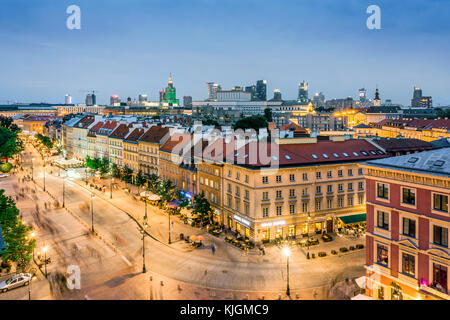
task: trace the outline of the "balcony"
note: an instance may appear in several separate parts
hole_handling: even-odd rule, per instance
[[[420,291],[425,294],[427,295],[431,295],[439,299],[450,300],[450,295],[449,295],[447,290],[442,290],[447,292],[443,292],[431,286],[427,286],[423,284],[421,284],[420,287]]]

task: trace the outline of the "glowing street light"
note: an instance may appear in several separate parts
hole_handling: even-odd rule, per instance
[[[283,255],[287,258],[287,282],[286,295],[290,297],[289,275],[289,262],[290,252],[290,248],[286,246],[282,250]]]
[[[42,250],[44,253],[44,264],[45,272],[45,276],[47,279],[47,256],[48,246],[46,246],[42,248]]]

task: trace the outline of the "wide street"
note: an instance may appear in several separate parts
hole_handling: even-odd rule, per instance
[[[168,245],[168,215],[156,207],[148,205],[148,235],[145,239],[146,273],[142,273],[142,235],[137,222],[142,225],[145,204],[134,199],[118,187],[113,189],[113,200],[109,196],[109,191],[105,193],[96,191],[93,200],[95,237],[90,233],[91,223],[90,205],[92,192],[85,184],[82,170],[70,170],[64,180],[64,171],[47,164],[45,178],[46,193],[42,190],[44,183],[43,163],[39,154],[32,147],[27,146],[22,164],[24,168],[31,169],[31,158],[33,157],[33,174],[37,185],[35,193],[29,192],[16,204],[22,213],[25,222],[34,226],[37,240],[36,258],[43,246],[49,246],[48,256],[53,260],[47,267],[50,275],[58,270],[64,273],[68,265],[79,265],[81,273],[81,289],[55,294],[51,298],[80,299],[241,299],[248,297],[254,299],[264,297],[268,299],[286,298],[286,259],[277,247],[267,247],[267,254],[263,256],[256,250],[247,254],[202,230],[186,225],[175,217],[172,232],[172,244]],[[347,278],[353,279],[364,274],[365,251],[361,250],[345,255],[331,256],[309,260],[305,259],[305,250],[293,246],[290,261],[290,278],[291,296],[298,294],[299,299],[328,298],[330,285]],[[23,182],[12,175],[0,182],[0,187],[15,198],[16,192],[22,188],[35,189],[34,182]],[[178,240],[179,232],[188,235],[199,234],[205,237],[203,249],[192,249],[183,241]],[[330,251],[329,247],[364,243],[364,239],[352,240],[336,238],[332,243],[320,244],[322,250]],[[45,209],[45,203],[63,202],[63,188],[65,208]],[[35,299],[50,299],[48,292],[38,295]],[[0,295],[0,299],[16,298],[10,293]],[[210,249],[212,243],[217,249],[214,255]],[[316,246],[311,252],[320,251]],[[35,213],[38,205],[40,213]]]

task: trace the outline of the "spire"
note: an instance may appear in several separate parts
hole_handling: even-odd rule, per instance
[[[169,80],[168,84],[171,85],[169,84],[173,84],[172,77],[171,73],[170,72]]]

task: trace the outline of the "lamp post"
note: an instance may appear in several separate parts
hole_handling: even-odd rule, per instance
[[[94,233],[94,217],[93,202],[94,194],[95,193],[91,192],[91,203],[90,207],[91,211],[91,225],[92,233]]]
[[[290,250],[287,246],[283,248],[283,254],[287,259],[287,277],[286,282],[287,280],[286,295],[289,296],[290,296],[290,292],[289,279],[290,276],[289,271],[289,264]]]
[[[168,214],[168,218],[169,226],[168,224],[169,229],[168,238],[168,244],[171,244],[171,219],[170,221],[171,212],[169,208]]]
[[[30,159],[33,161],[31,161],[32,167],[32,179],[30,180],[34,181],[34,158]]]
[[[61,207],[65,208],[65,182],[66,174],[66,170],[64,169],[63,184],[63,206]]]
[[[42,248],[44,249],[42,249],[44,253],[44,264],[45,272],[45,276],[47,279],[47,255],[48,247],[46,246],[44,247]]]
[[[145,195],[144,199],[145,207],[144,220],[147,221],[147,191],[145,191]]]
[[[45,159],[43,159],[44,163],[43,161],[43,190],[45,193],[46,189],[45,177],[46,171],[46,164]]]
[[[311,218],[310,213],[308,213],[307,231],[307,259],[311,258],[310,257],[309,248],[310,247],[309,242],[309,226]]]
[[[144,220],[144,221],[141,232],[142,234],[142,239],[143,243],[142,244],[142,249],[143,267],[143,273],[146,273],[145,258],[145,243],[146,231],[145,231],[148,226],[146,220]]]
[[[86,187],[88,185],[87,172],[87,166],[85,169],[85,177]]]
[[[114,182],[114,178],[112,178],[110,182],[110,199],[112,199],[112,187]]]

